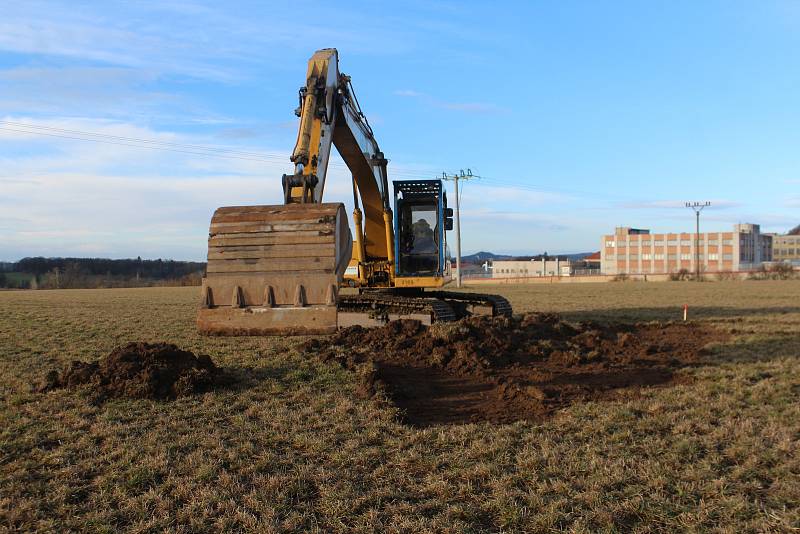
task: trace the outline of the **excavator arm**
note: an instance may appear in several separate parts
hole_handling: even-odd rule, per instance
[[[386,170],[387,162],[355,97],[349,77],[339,72],[337,50],[325,49],[315,53],[309,61],[305,86],[300,89],[300,104],[296,112],[300,119],[296,145],[290,158],[294,165],[294,174],[283,175],[284,206],[244,206],[218,208],[211,220],[207,274],[204,279],[202,303],[198,318],[199,330],[211,334],[325,333],[336,329],[338,289],[345,270],[353,258],[360,266],[359,278],[375,280],[375,271],[385,276],[376,277],[388,286],[395,249]],[[337,149],[352,175],[354,199],[355,248],[341,203],[322,203],[332,144]]]
[[[300,104],[296,112],[300,119],[298,137],[290,160],[295,164],[294,174],[283,176],[284,203],[321,203],[333,144],[352,174],[355,207],[356,241],[355,260],[362,262],[369,258],[390,259],[392,254],[391,218],[386,159],[381,151],[366,117],[360,108],[349,77],[338,70],[338,55],[336,49],[324,49],[315,53],[309,61],[306,85],[299,90]],[[363,212],[363,232],[360,221]]]

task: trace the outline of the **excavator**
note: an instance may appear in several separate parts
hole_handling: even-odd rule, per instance
[[[219,207],[212,216],[209,233],[207,273],[203,279],[197,323],[200,333],[212,335],[294,335],[327,334],[349,325],[375,326],[397,318],[413,318],[424,322],[451,321],[474,314],[511,315],[511,305],[501,296],[441,290],[450,277],[445,231],[452,229],[452,214],[441,179],[394,181],[390,192],[386,159],[357,100],[350,77],[339,71],[337,49],[319,49],[309,60],[305,85],[299,89],[299,131],[292,155],[293,173],[282,175],[283,205]],[[343,204],[322,202],[332,145],[337,150],[352,176],[354,230],[351,234]]]

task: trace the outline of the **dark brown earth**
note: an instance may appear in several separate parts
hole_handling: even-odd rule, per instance
[[[46,377],[45,384],[38,390],[43,391],[59,388],[74,388],[90,386],[95,403],[118,397],[153,399],[172,399],[209,390],[221,377],[221,372],[207,355],[196,356],[191,352],[183,350],[172,344],[135,342],[118,347],[98,362],[73,361],[60,373],[53,371]]]
[[[542,420],[560,408],[575,402],[630,397],[643,387],[671,385],[682,380],[674,374],[677,369],[698,364],[707,344],[724,340],[727,335],[705,326],[689,323],[618,325],[570,324],[551,314],[528,314],[514,317],[477,317],[427,327],[414,320],[394,321],[380,328],[366,329],[357,326],[345,329],[331,337],[309,340],[300,347],[307,353],[314,353],[323,361],[335,361],[360,375],[358,395],[369,398],[381,393],[399,408],[406,422],[418,426],[485,421],[504,423],[520,420]]]

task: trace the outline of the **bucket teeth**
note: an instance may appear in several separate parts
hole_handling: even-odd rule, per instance
[[[302,307],[306,306],[306,295],[304,286],[302,284],[298,284],[296,287],[294,299],[294,305],[298,307]]]
[[[213,308],[214,305],[213,300],[212,291],[210,287],[206,286],[204,289],[202,299],[201,308],[208,309]]]
[[[337,293],[335,284],[330,284],[327,291],[326,296],[326,304],[331,306],[335,306],[337,301]]]
[[[240,286],[235,286],[233,293],[232,301],[231,306],[234,308],[244,308],[245,304],[244,298],[242,290]]]
[[[275,307],[276,303],[275,299],[274,290],[270,284],[265,287],[264,306],[269,308]]]

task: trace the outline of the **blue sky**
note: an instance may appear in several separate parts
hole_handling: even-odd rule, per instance
[[[484,178],[466,184],[462,198],[463,252],[486,250],[504,253],[596,251],[601,235],[620,225],[689,232],[695,221],[684,200],[711,200],[714,205],[704,213],[704,229],[723,230],[738,222],[760,222],[764,231],[786,231],[800,220],[800,1],[510,2],[289,2],[28,2],[5,3],[0,21],[0,261],[31,255],[59,255],[204,259],[209,218],[218,205],[280,203],[280,175],[292,169],[287,159],[297,134],[294,110],[308,57],[319,47],[339,48],[341,70],[351,75],[361,104],[389,161],[390,179],[419,178],[469,168]],[[349,179],[340,162],[332,168],[326,200],[349,202]],[[191,146],[230,148],[223,158]]]

